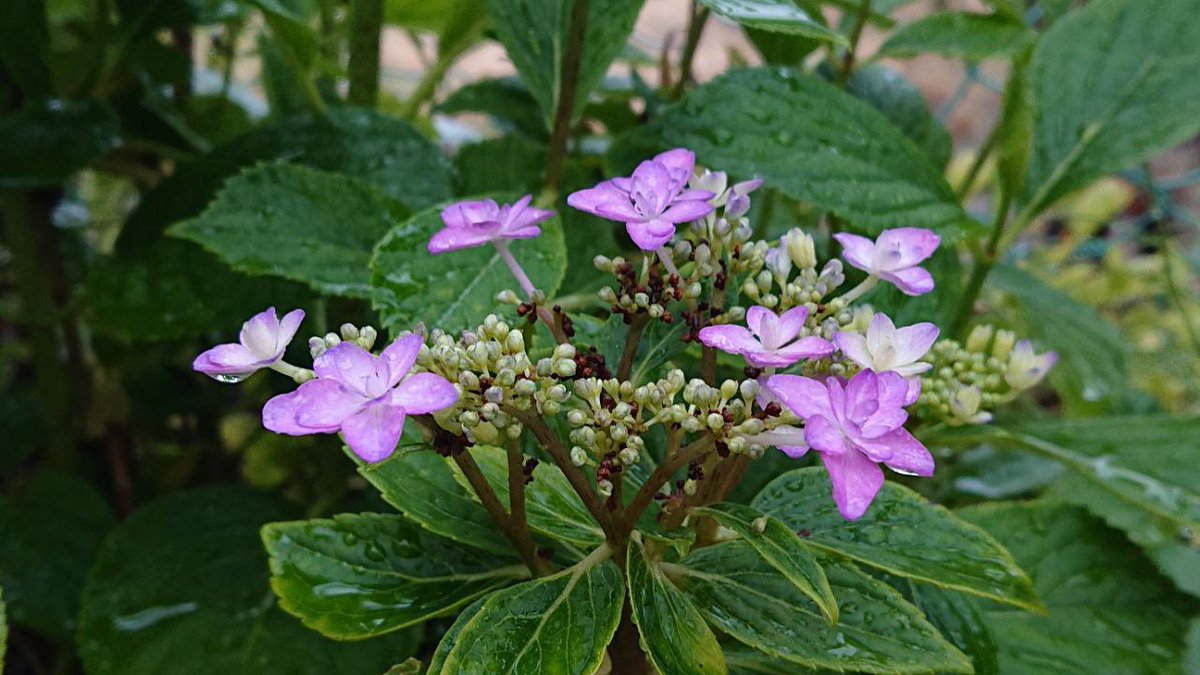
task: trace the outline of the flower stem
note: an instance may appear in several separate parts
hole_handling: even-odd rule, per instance
[[[858,48],[862,33],[870,14],[871,0],[861,0],[856,13],[849,46],[843,59],[842,66],[838,74],[837,85],[844,87],[848,81],[853,71]]]
[[[847,293],[840,297],[847,305],[858,299],[874,288],[879,283],[879,277],[874,275],[870,275]]]
[[[505,510],[497,495],[485,478],[467,449],[453,455],[453,459],[493,520],[510,540],[529,569],[534,576],[541,576],[548,572],[545,561],[537,555],[535,547],[531,539],[527,528],[514,526],[515,522]]]
[[[701,458],[713,449],[714,442],[712,437],[706,434],[704,437],[668,456],[658,466],[636,494],[625,510],[621,525],[622,531],[626,536],[635,528],[637,522],[661,489],[679,469],[693,461]]]
[[[512,254],[507,241],[501,240],[497,240],[493,242],[498,254],[508,267],[510,271],[517,280],[527,297],[532,300],[536,289],[532,282],[528,276]]]
[[[665,246],[661,246],[655,251],[659,259],[667,270],[669,274],[680,276],[679,272],[672,259],[671,250]]]
[[[616,376],[618,380],[627,380],[631,373],[642,335],[650,322],[649,314],[638,313],[633,319],[627,330],[625,342],[620,361],[618,365]]]
[[[280,360],[270,366],[270,369],[298,381],[298,378],[313,379],[316,377],[315,372],[308,369],[297,367]]]

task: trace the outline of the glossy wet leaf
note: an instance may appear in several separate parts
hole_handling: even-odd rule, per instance
[[[559,468],[549,461],[543,461],[536,466],[532,474],[533,480],[526,487],[526,500],[527,520],[531,531],[546,536],[553,542],[572,547],[577,555],[582,555],[604,541],[604,534]],[[507,457],[503,449],[486,446],[475,446],[468,450],[503,504],[509,504]],[[458,479],[464,483],[466,479],[459,474]]]
[[[453,193],[451,167],[436,145],[407,123],[372,111],[348,107],[333,107],[327,116],[300,114],[269,122],[191,161],[179,164],[173,174],[147,194],[126,222],[117,245],[123,254],[153,243],[169,225],[199,215],[228,178],[244,168],[263,161],[280,160],[364,179],[377,189],[416,211],[449,198]]]
[[[1059,357],[1048,378],[1050,382],[1072,409],[1093,414],[1121,407],[1128,392],[1127,360],[1130,346],[1114,325],[1107,321],[1096,309],[1075,300],[1065,293],[1050,287],[1027,272],[1011,266],[996,266],[989,276],[989,287],[1004,293],[1013,300],[1012,311],[1023,330],[1021,334],[1031,338],[1040,351],[1055,350]]]
[[[408,519],[421,525],[424,529],[452,540],[499,554],[511,554],[513,545],[500,532],[486,511],[467,488],[460,484],[447,460],[428,448],[396,453],[385,461],[373,464],[359,463],[358,472],[379,491],[384,500],[402,512]]]
[[[541,108],[547,129],[552,127],[551,123],[561,97],[561,75],[565,59],[573,0],[487,0],[488,11],[493,20],[496,34],[516,68],[522,80]],[[587,17],[583,48],[573,107],[573,118],[578,118],[593,90],[598,86],[610,63],[624,47],[643,4],[643,0],[593,0],[587,3]]]
[[[870,104],[885,116],[906,136],[922,149],[934,167],[945,167],[952,153],[952,140],[950,134],[931,112],[921,92],[897,70],[881,65],[874,64],[856,69],[847,82],[847,91]]]
[[[751,502],[754,507],[779,519],[799,533],[809,544],[820,549],[893,574],[1027,608],[1041,606],[1028,578],[1006,550],[985,532],[961,520],[941,506],[932,504],[915,492],[893,482],[886,482],[865,515],[857,521],[846,521],[837,513],[827,473],[818,467],[789,471],[768,484]],[[839,597],[839,606],[846,603]]]
[[[918,584],[910,580],[899,580],[895,585],[910,602],[919,608],[928,620],[941,632],[943,636],[971,658],[976,675],[998,675],[999,669],[996,644],[990,628],[985,621],[979,600],[964,594],[928,585]]]
[[[80,594],[89,568],[96,555],[104,536],[115,522],[111,509],[103,496],[88,482],[74,475],[55,471],[43,471],[33,475],[22,485],[17,486],[0,503],[0,585],[3,589],[10,623],[31,627],[44,635],[59,638],[68,637],[75,628]]]
[[[441,672],[459,675],[493,675],[497,673],[561,673],[565,675],[590,675],[601,665],[605,649],[617,628],[624,599],[624,588],[621,571],[609,560],[598,561],[599,556],[591,555],[579,564],[554,575],[522,583],[491,595],[454,636],[454,644],[444,659]]]
[[[961,516],[988,530],[1008,548],[1024,568],[1031,570],[1037,590],[1046,602],[1048,613],[1043,618],[1004,608],[991,608],[984,614],[999,647],[1001,673],[1126,675],[1130,673],[1179,673],[1186,622],[1179,596],[1155,570],[1149,560],[1119,532],[1108,527],[1078,507],[1044,502],[985,504],[960,511]]]
[[[145,505],[109,534],[91,571],[83,595],[76,640],[85,670],[91,675],[212,675],[359,675],[365,672],[382,672],[414,651],[416,635],[407,631],[360,643],[341,643],[322,637],[279,609],[269,585],[268,561],[258,532],[263,523],[294,517],[294,510],[265,493],[237,487],[211,487],[175,493]]]
[[[831,624],[837,624],[838,606],[825,574],[812,550],[791,530],[783,522],[749,506],[731,503],[720,503],[711,506],[695,509],[694,513],[711,517],[720,525],[735,532],[769,564],[820,607],[821,611]]]
[[[497,307],[496,294],[505,289],[520,291],[520,286],[491,245],[433,256],[425,248],[432,235],[443,227],[438,206],[417,214],[392,229],[378,245],[370,264],[374,290],[372,301],[389,331],[411,330],[418,321],[451,333],[477,326],[485,315]],[[561,227],[556,217],[541,224],[543,233],[539,238],[511,242],[510,249],[536,287],[552,298],[564,275],[566,255]],[[501,203],[515,201],[520,195],[507,194],[494,196]]]
[[[1099,0],[1066,15],[1045,32],[1033,54],[1031,79],[1037,111],[1034,132],[1033,153],[1024,199],[1024,211],[1033,214],[1096,179],[1134,165],[1194,136],[1200,128],[1200,80],[1194,74],[1200,54],[1200,24],[1195,21],[1196,6],[1193,0]]]
[[[58,185],[114,148],[119,142],[118,118],[107,104],[96,101],[45,100],[28,102],[21,110],[0,116],[0,188],[26,188]]]
[[[408,216],[406,208],[358,179],[287,164],[269,164],[253,168],[227,181],[210,206],[199,216],[171,227],[170,234],[198,243],[237,270],[248,274],[277,276],[307,284],[323,294],[360,298],[369,297],[371,289],[369,264],[375,244],[394,226]]]
[[[990,15],[962,12],[935,12],[897,29],[878,51],[881,56],[904,57],[930,53],[976,61],[1010,56],[1022,50],[1035,39],[1035,35],[1020,18],[1000,14]]]
[[[645,548],[639,538],[629,543],[626,570],[633,619],[639,630],[642,645],[658,672],[682,675],[723,675],[727,670],[722,649],[700,613],[687,597],[671,583],[652,560],[647,559]]]
[[[328,519],[273,523],[263,527],[263,540],[270,555],[273,588],[283,609],[301,619],[306,626],[334,639],[361,639],[401,629],[453,611],[529,574],[527,568],[511,556],[500,556],[439,537],[396,514],[344,514]]]
[[[843,45],[848,43],[845,37],[828,27],[819,12],[819,8],[805,8],[790,0],[701,0],[701,4],[709,8],[719,15],[748,27],[768,31],[817,39]]]
[[[445,658],[457,643],[458,636],[462,630],[480,610],[484,601],[480,599],[462,610],[451,625],[443,635],[430,661],[429,666],[426,671],[427,675],[454,675],[444,670]]]
[[[814,76],[783,68],[763,68],[733,71],[693,90],[677,105],[665,111],[663,133],[669,144],[693,148],[702,164],[746,176],[757,174],[790,197],[816,205],[871,233],[900,226],[928,227],[948,236],[956,236],[971,224],[938,170],[926,157],[925,153],[871,105]]]
[[[849,563],[826,559],[822,562],[842,611],[838,625],[830,626],[812,601],[797,590],[793,584],[765,561],[745,542],[735,541],[698,549],[678,564],[663,567],[674,583],[688,595],[713,626],[733,638],[778,659],[810,668],[892,674],[938,672],[971,673],[971,663],[890,586],[865,574]]]

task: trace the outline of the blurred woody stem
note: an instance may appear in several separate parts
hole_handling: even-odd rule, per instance
[[[843,58],[842,65],[837,77],[837,84],[844,87],[848,81],[854,69],[859,43],[867,21],[871,13],[871,0],[861,0],[855,14],[853,27],[849,45]]]
[[[620,380],[627,380],[630,376],[643,333],[649,324],[651,319],[647,313],[639,312],[634,317],[628,328],[624,345],[616,376]]]
[[[558,100],[553,121],[545,178],[545,191],[556,194],[560,190],[576,95],[588,18],[589,0],[574,0],[571,13],[566,46],[563,58]]]
[[[710,14],[709,7],[698,7],[698,3],[693,1],[691,7],[691,17],[687,29],[686,39],[682,54],[680,68],[680,76],[671,93],[671,99],[677,99],[681,97],[687,85],[694,82],[693,69],[694,58],[703,32]]]
[[[681,449],[671,453],[663,460],[643,485],[625,510],[621,525],[623,537],[627,538],[633,530],[641,516],[661,489],[679,469],[703,457],[714,448],[714,438],[706,433],[702,438]]]

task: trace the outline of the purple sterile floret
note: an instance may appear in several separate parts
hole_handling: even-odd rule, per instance
[[[764,307],[754,305],[746,313],[747,327],[732,325],[709,326],[701,329],[698,336],[701,342],[707,346],[727,352],[743,356],[750,365],[756,367],[787,367],[803,359],[825,358],[833,353],[835,347],[823,338],[812,336],[796,339],[806,323],[808,309],[802,306],[791,309],[779,315]]]
[[[715,209],[708,201],[715,196],[711,191],[686,189],[695,163],[694,153],[685,149],[675,149],[658,155],[641,163],[630,177],[612,179],[569,195],[567,202],[571,207],[606,219],[625,223],[628,234],[642,250],[653,251],[665,245],[674,236],[677,224],[689,222],[704,217]]]
[[[455,387],[443,377],[430,373],[409,374],[422,345],[422,337],[414,334],[398,338],[377,357],[354,343],[343,342],[318,357],[313,364],[317,379],[302,383],[296,391],[271,398],[263,409],[263,423],[266,428],[279,434],[300,435],[341,432],[344,440],[354,453],[367,462],[380,462],[393,452],[400,438],[406,415],[431,413],[450,407],[458,399]]]
[[[926,322],[900,328],[896,327],[890,317],[882,313],[875,313],[865,335],[859,333],[839,332],[835,334],[833,342],[846,357],[860,366],[878,372],[892,371],[906,377],[911,377],[932,369],[932,364],[920,361],[928,352],[940,334],[936,325]]]
[[[243,379],[260,369],[269,367],[279,362],[305,316],[304,310],[297,309],[288,313],[281,319],[277,318],[275,307],[270,307],[244,323],[239,336],[239,342],[218,345],[200,354],[193,362],[193,369],[221,381],[235,382]]]
[[[489,243],[515,239],[528,239],[538,237],[542,229],[537,225],[555,215],[550,211],[530,207],[531,195],[526,195],[514,204],[499,205],[492,199],[458,202],[444,209],[441,215],[445,227],[433,235],[427,246],[429,252],[435,254],[481,246]]]
[[[808,446],[817,451],[830,475],[834,499],[843,517],[853,521],[863,515],[882,486],[884,478],[880,463],[900,473],[930,477],[934,470],[934,459],[927,449],[903,427],[908,417],[904,407],[912,402],[910,387],[905,378],[894,372],[877,373],[865,369],[846,382],[831,376],[823,382],[795,375],[776,375],[767,380],[775,399],[805,421],[804,438]],[[795,449],[789,455],[796,456],[804,453]]]
[[[934,283],[932,275],[918,265],[933,255],[940,243],[940,237],[930,230],[918,228],[899,228],[883,231],[875,242],[861,236],[845,233],[838,233],[833,236],[843,247],[842,257],[852,266],[894,284],[906,295],[915,296],[933,291]]]

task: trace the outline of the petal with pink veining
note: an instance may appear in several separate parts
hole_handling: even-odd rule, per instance
[[[940,237],[930,230],[921,228],[898,228],[883,231],[876,240],[876,256],[875,263],[880,271],[891,271],[915,266],[932,256],[940,244]]]
[[[698,337],[702,344],[728,353],[741,355],[751,351],[760,350],[761,346],[758,342],[745,327],[734,325],[719,325],[705,327],[700,330]]]
[[[494,200],[488,199],[487,200],[467,201],[458,202],[448,207],[441,212],[441,219],[446,226],[452,228],[469,228],[478,223],[486,221],[496,221],[500,213],[500,208]]]
[[[494,223],[494,227],[446,227],[440,230],[433,235],[427,245],[427,250],[434,255],[453,251],[482,246],[496,239],[499,232],[499,223]]]
[[[388,387],[394,387],[411,370],[417,358],[423,343],[422,336],[414,333],[396,338],[378,357],[387,363],[389,372]]]
[[[715,208],[705,200],[676,200],[669,205],[661,215],[661,219],[674,223],[684,223],[699,219],[712,212]]]
[[[788,310],[779,316],[779,336],[781,343],[787,343],[792,341],[800,332],[804,327],[809,312],[807,307],[799,306]]]
[[[661,153],[654,157],[654,161],[663,165],[670,173],[673,178],[683,184],[691,177],[695,163],[695,156],[693,152],[684,148],[678,148]]]
[[[873,364],[872,354],[868,351],[867,340],[863,335],[857,333],[839,332],[834,335],[833,342],[842,353],[853,362],[864,368],[871,368]]]
[[[630,222],[626,223],[627,232],[636,245],[644,251],[653,251],[667,244],[675,234],[675,225],[666,221],[656,220],[642,222]]]
[[[263,367],[271,365],[275,359],[262,359],[241,344],[228,343],[213,347],[197,356],[193,363],[193,369],[210,376],[226,375],[233,376],[246,376]]]
[[[294,337],[305,316],[305,312],[301,309],[296,309],[287,313],[280,321],[277,337],[277,349],[279,353],[282,353],[290,343]]]
[[[386,373],[379,373],[379,366],[384,364],[377,361],[375,357],[358,345],[350,342],[343,342],[314,359],[314,369],[319,378],[329,378],[341,383],[369,398],[380,395],[387,386]]]
[[[938,337],[940,332],[937,326],[931,323],[925,322],[897,329],[893,341],[897,362],[903,364],[911,364],[926,355]]]
[[[832,421],[823,416],[808,417],[805,423],[805,440],[810,447],[823,454],[844,454],[852,451],[847,445],[841,429]]]
[[[607,219],[622,221],[636,220],[642,217],[634,208],[630,199],[628,188],[623,189],[617,186],[614,181],[605,181],[593,187],[575,192],[568,196],[567,202],[570,207]]]
[[[935,468],[935,460],[927,448],[916,439],[906,429],[897,429],[886,436],[875,440],[879,442],[886,442],[891,449],[891,457],[884,463],[890,468],[900,473],[927,477],[933,475]]]
[[[269,359],[278,358],[281,351],[277,343],[280,330],[280,325],[274,306],[269,308],[257,314],[243,324],[239,337],[240,342],[260,359]]]

